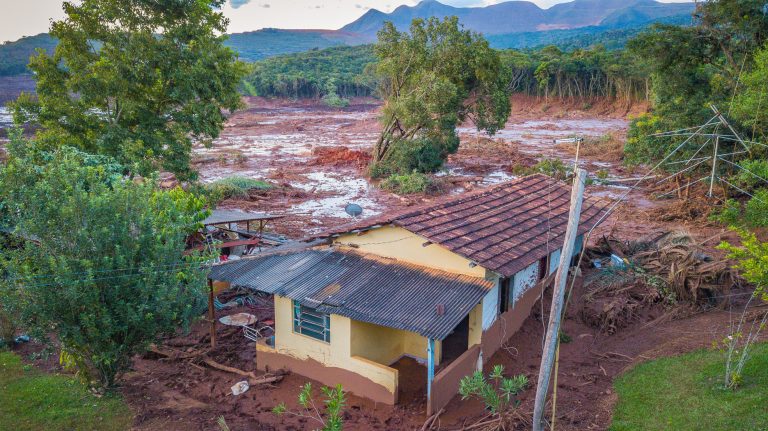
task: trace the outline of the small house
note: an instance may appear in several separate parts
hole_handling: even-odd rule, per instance
[[[481,367],[523,323],[550,280],[558,264],[569,213],[570,186],[543,175],[531,175],[476,192],[459,195],[322,234],[323,244],[287,253],[273,253],[216,266],[209,275],[212,280],[273,295],[275,314],[275,337],[257,342],[256,360],[258,369],[288,369],[328,385],[342,384],[346,391],[383,403],[395,404],[405,388],[416,388],[426,395],[428,412],[437,411],[457,393],[460,379]],[[578,232],[577,251],[583,246],[583,236],[607,211],[603,201],[585,196]]]

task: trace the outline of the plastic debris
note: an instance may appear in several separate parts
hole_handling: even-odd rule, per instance
[[[232,395],[237,396],[248,391],[250,387],[248,381],[240,381],[231,387]]]

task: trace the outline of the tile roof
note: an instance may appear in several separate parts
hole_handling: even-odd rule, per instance
[[[321,312],[342,315],[356,320],[414,332],[429,338],[444,340],[493,287],[493,282],[480,278],[455,274],[384,258],[348,251],[326,250],[308,250],[291,254],[275,254],[225,263],[212,268],[208,278],[229,282],[235,287],[243,287],[288,297]],[[442,313],[437,313],[438,305],[442,305]]]
[[[507,277],[511,276],[553,251],[562,247],[569,211],[571,186],[542,174],[535,174],[510,181],[476,192],[464,194],[438,202],[407,209],[399,213],[369,219],[355,225],[343,226],[318,236],[325,237],[377,226],[392,224],[406,229],[448,249],[488,269]],[[607,211],[608,202],[585,195],[581,215],[578,234],[586,233]]]

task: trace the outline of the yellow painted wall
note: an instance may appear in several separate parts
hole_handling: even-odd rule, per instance
[[[396,370],[369,360],[363,357],[359,357],[352,353],[352,320],[342,316],[331,314],[330,321],[330,343],[326,343],[317,339],[293,332],[293,305],[291,299],[275,295],[275,350],[279,353],[289,355],[295,358],[303,360],[310,358],[327,366],[343,368],[361,375],[383,386],[393,394],[397,394],[398,374]]]
[[[357,356],[364,357],[382,364],[392,364],[405,355],[427,360],[427,339],[419,334],[409,331],[395,329],[359,321],[351,320],[351,354]],[[435,341],[436,364],[440,363],[441,349],[441,342]]]
[[[385,226],[370,230],[360,235],[351,233],[342,235],[334,240],[335,244],[342,245],[354,245],[357,250],[365,253],[369,253],[450,272],[485,278],[486,270],[480,266],[470,267],[470,260],[460,256],[437,244],[432,244],[425,247],[422,245],[429,240],[399,227],[391,226]]]

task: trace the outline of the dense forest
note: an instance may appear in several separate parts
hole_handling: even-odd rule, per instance
[[[546,97],[614,97],[625,100],[646,98],[648,94],[648,73],[639,60],[629,52],[622,50],[608,50],[600,44],[592,48],[564,51],[554,46],[525,50],[502,50],[500,53],[511,91]],[[342,46],[296,54],[280,56],[254,63],[252,71],[243,83],[246,94],[270,97],[307,98],[319,98],[335,92],[341,98],[374,95],[375,79],[369,67],[377,61],[371,45],[354,47]]]
[[[251,72],[242,83],[246,94],[271,97],[304,98],[314,98],[321,97],[329,93],[334,93],[344,98],[359,96],[368,96],[374,93],[375,84],[370,74],[366,74],[366,67],[376,61],[372,45],[350,46],[342,46],[274,57],[254,63]]]

